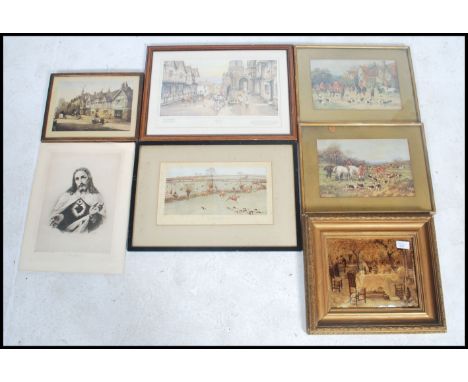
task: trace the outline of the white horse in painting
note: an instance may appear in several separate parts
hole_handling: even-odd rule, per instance
[[[349,171],[347,167],[343,166],[335,166],[332,172],[335,176],[336,180],[340,180],[344,179],[348,180],[349,178]]]
[[[354,178],[358,178],[359,176],[359,168],[353,165],[348,165],[350,166],[347,166],[349,174],[349,178],[351,179]]]

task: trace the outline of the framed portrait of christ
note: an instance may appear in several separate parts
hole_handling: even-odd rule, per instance
[[[125,250],[126,223],[127,224],[134,149],[134,143],[45,143],[41,145],[35,179],[31,196],[27,222],[23,242],[20,269],[28,271],[48,271],[122,273]]]

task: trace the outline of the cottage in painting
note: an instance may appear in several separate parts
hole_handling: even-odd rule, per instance
[[[62,100],[59,105],[56,112],[56,118],[60,118],[60,115],[85,116],[90,116],[98,118],[119,120],[123,122],[129,122],[131,118],[133,95],[133,91],[127,82],[123,82],[120,89],[111,91],[111,90],[89,93],[82,90],[81,94],[75,97],[68,102]]]
[[[357,109],[399,109],[401,105],[397,66],[395,61],[351,60],[347,61],[333,60],[311,60],[311,75],[314,105],[318,108]]]
[[[200,76],[197,68],[194,68],[184,63],[184,61],[167,61],[164,63],[163,80],[162,84],[161,101],[162,105],[166,105],[172,103],[180,101],[188,101],[193,99],[198,94],[198,81]]]

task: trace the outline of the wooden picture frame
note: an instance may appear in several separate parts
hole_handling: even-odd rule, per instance
[[[248,140],[297,140],[294,51],[292,45],[183,45],[181,46],[147,46],[147,54],[145,84],[141,117],[140,140],[147,141]]]
[[[417,123],[411,124],[329,124],[325,125],[311,124],[300,124],[301,188],[303,213],[364,212],[413,212],[417,213],[426,212],[435,213],[435,207],[429,166],[424,135],[424,125]]]
[[[252,141],[196,142],[176,142],[142,142],[138,146],[135,164],[128,238],[128,251],[183,250],[193,251],[268,250],[298,250],[302,248],[299,210],[297,154],[296,144],[274,141],[256,142]]]
[[[99,273],[122,273],[124,268],[126,235],[127,231],[135,144],[131,142],[105,143],[45,143],[41,144],[29,206],[24,235],[20,261],[20,271],[31,271],[84,272]]]
[[[306,281],[307,329],[309,334],[370,333],[408,333],[445,332],[446,328],[433,218],[429,214],[413,215],[386,215],[315,216],[311,215],[303,215],[305,277]]]
[[[351,45],[310,45],[310,46],[295,46],[296,75],[298,107],[298,121],[305,123],[351,123],[356,122],[375,123],[420,122],[420,117],[414,75],[409,47],[402,45],[393,46]]]
[[[47,101],[41,137],[41,142],[61,142],[136,141],[139,135],[140,113],[140,108],[143,91],[143,73],[129,72],[94,72],[90,73],[51,73]]]

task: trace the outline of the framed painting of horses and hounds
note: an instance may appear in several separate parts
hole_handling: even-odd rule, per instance
[[[129,250],[295,250],[301,248],[299,208],[299,192],[295,143],[280,142],[229,142],[210,144],[199,142],[145,142],[139,144],[129,229]]]
[[[420,120],[414,79],[409,48],[404,46],[296,46],[298,105],[299,122],[416,122]]]
[[[383,214],[339,215],[325,215],[305,216],[303,221],[304,225],[304,256],[307,297],[307,325],[309,334],[362,333],[370,332],[377,333],[444,332],[446,328],[442,292],[433,218],[430,214],[421,215],[408,214],[394,215]]]
[[[356,126],[334,125],[324,126],[301,124],[300,133],[303,207],[305,212],[431,212],[435,211],[424,139],[424,133],[422,124],[402,125],[384,125]]]
[[[50,78],[48,97],[42,134],[42,141],[53,142],[62,141],[135,141],[139,133],[140,105],[143,87],[143,73],[95,73],[53,73]]]
[[[247,46],[208,45],[204,46],[151,46],[147,49],[146,78],[142,113],[141,140],[228,140],[241,139],[264,140],[296,140],[296,122],[293,53],[293,47],[289,45],[251,45]]]

